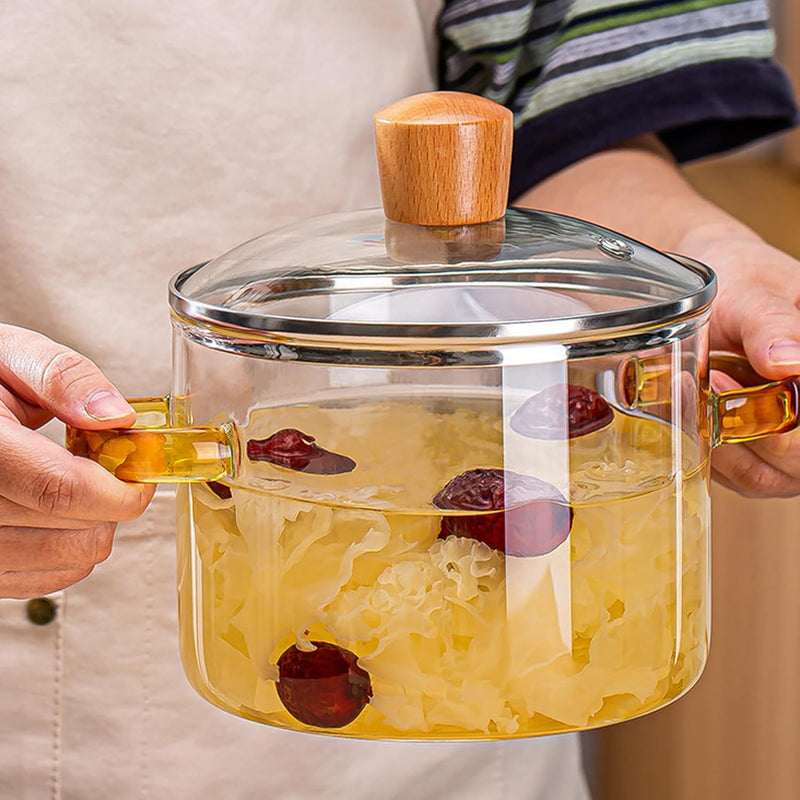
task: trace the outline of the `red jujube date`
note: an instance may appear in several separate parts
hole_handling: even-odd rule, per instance
[[[563,438],[565,434],[570,439],[596,431],[610,424],[613,418],[613,410],[602,396],[595,391],[584,386],[563,384],[549,387],[527,399],[512,415],[510,421],[511,428],[519,434],[531,438],[552,440]]]
[[[331,643],[312,641],[313,650],[300,649],[295,645],[288,648],[277,661],[279,676],[276,686],[279,697],[285,707],[293,717],[307,725],[328,728],[340,728],[355,720],[372,697],[371,679],[368,673],[358,665],[356,655],[350,651]]]
[[[233,496],[230,487],[218,481],[207,481],[206,486],[219,498],[225,500],[229,499]]]
[[[356,465],[354,460],[346,456],[323,449],[317,444],[314,437],[295,429],[287,428],[279,431],[266,439],[252,439],[247,442],[247,455],[250,460],[267,462],[275,465],[302,472],[325,475],[346,473],[352,471]]]
[[[451,535],[473,538],[508,555],[528,557],[543,555],[552,551],[566,539],[571,529],[573,513],[564,496],[552,485],[534,477],[494,468],[469,470],[453,478],[432,500],[438,509],[484,512],[479,514],[446,516],[442,518],[439,539]]]

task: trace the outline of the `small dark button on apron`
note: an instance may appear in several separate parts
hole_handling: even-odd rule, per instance
[[[52,600],[46,597],[40,597],[28,600],[26,612],[28,619],[33,623],[37,625],[47,625],[56,617],[57,611],[57,606]]]

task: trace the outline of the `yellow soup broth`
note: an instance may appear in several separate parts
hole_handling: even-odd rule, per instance
[[[183,487],[179,539],[179,589],[182,654],[192,684],[211,702],[238,715],[281,727],[364,738],[457,739],[533,736],[594,727],[634,717],[674,699],[689,688],[702,670],[708,645],[708,466],[685,436],[664,421],[618,413],[609,427],[568,441],[536,441],[515,435],[494,405],[476,403],[455,409],[416,399],[364,403],[327,408],[310,405],[253,410],[245,432],[251,440],[291,427],[315,436],[320,445],[353,458],[356,468],[342,475],[313,475],[262,462],[248,462],[237,484]],[[555,483],[575,512],[569,536],[551,552],[533,557],[511,556],[469,537],[439,537],[443,516],[465,513],[434,508],[431,498],[457,474],[475,468],[514,469]],[[304,724],[287,711],[276,690],[279,656],[294,645],[313,649],[312,641],[330,642],[353,653],[371,680],[372,697],[353,721],[334,729]]]

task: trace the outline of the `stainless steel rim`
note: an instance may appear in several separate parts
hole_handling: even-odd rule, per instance
[[[613,337],[635,330],[666,326],[699,314],[711,305],[716,292],[716,276],[709,267],[687,256],[668,254],[705,281],[701,288],[684,296],[633,308],[584,316],[510,323],[414,324],[334,321],[252,314],[194,300],[182,294],[181,290],[186,281],[205,264],[196,265],[178,274],[169,284],[170,305],[177,315],[187,321],[214,328],[219,334],[227,330],[237,336],[247,333],[269,337],[273,335],[326,341],[330,346],[338,340],[357,340],[363,344],[391,341],[395,345],[412,339],[417,350],[422,342],[443,343],[480,346],[517,342],[553,342],[566,343],[594,337]],[[391,276],[382,276],[382,286],[363,286],[369,289],[409,286],[408,274],[394,282]],[[536,281],[537,288],[563,288],[558,279],[559,269],[553,269],[550,281]],[[320,280],[319,291],[328,291],[336,285],[323,276]],[[562,267],[561,272],[567,274],[568,268]],[[308,291],[307,278],[303,290]]]

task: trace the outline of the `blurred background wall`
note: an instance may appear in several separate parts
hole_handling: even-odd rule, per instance
[[[748,500],[714,486],[712,549],[713,556],[712,643],[708,667],[694,690],[673,705],[644,718],[590,734],[589,742],[595,766],[594,791],[596,800],[797,800],[800,796],[800,500]],[[764,238],[800,259],[800,132],[794,132],[741,153],[687,167],[686,174],[698,190],[757,230]],[[800,0],[774,0],[773,18],[779,41],[779,58],[791,75],[800,97]]]

